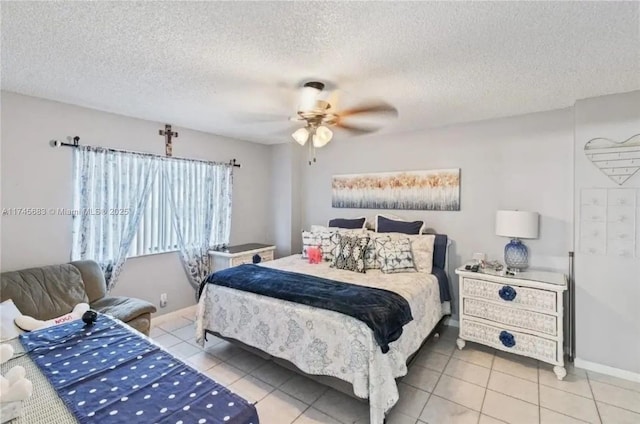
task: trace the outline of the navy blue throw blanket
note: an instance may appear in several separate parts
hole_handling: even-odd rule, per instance
[[[105,315],[99,315],[96,323],[92,326],[86,326],[78,320],[20,335],[21,343],[57,392],[60,397],[81,424],[100,423],[140,423],[259,424],[256,408],[240,397],[186,365],[144,338],[128,330],[119,322]]]
[[[348,315],[362,321],[373,331],[375,339],[384,354],[388,352],[390,343],[398,339],[402,334],[403,326],[413,319],[409,303],[402,296],[387,290],[356,285],[303,274],[263,267],[251,264],[245,264],[213,273],[204,281],[200,288],[201,293],[205,283],[213,284],[226,287],[333,311]]]

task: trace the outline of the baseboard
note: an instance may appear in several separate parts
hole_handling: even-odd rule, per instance
[[[599,373],[640,383],[640,373],[636,373],[629,371],[620,369],[597,363],[589,361],[584,360],[576,357],[574,363],[575,367]]]
[[[186,315],[195,315],[197,305],[194,305],[176,310],[160,315],[152,316],[151,321],[151,326],[156,326],[176,318],[183,317]]]
[[[451,318],[447,318],[444,323],[444,325],[455,327],[459,328],[459,321],[455,319]]]

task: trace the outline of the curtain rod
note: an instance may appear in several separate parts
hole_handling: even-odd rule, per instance
[[[198,162],[219,165],[225,165],[240,168],[241,164],[237,163],[236,158],[232,159],[228,162],[217,162],[198,159],[183,158],[179,157],[167,156],[151,153],[117,149],[100,147],[100,148],[110,152],[131,153],[145,156],[162,158],[166,158],[178,160]],[[76,148],[79,147],[92,147],[79,144],[80,136],[75,136],[72,138],[68,138],[73,140],[71,143],[61,142],[57,140],[51,140],[49,144],[53,147],[58,147],[63,146]]]

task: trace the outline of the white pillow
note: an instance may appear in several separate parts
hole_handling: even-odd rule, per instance
[[[4,341],[12,339],[23,333],[23,332],[20,328],[16,326],[14,320],[18,317],[22,315],[11,299],[10,299],[0,303],[0,341]]]
[[[435,235],[429,234],[413,235],[409,235],[401,233],[381,233],[390,236],[392,240],[403,239],[408,238],[410,241],[415,265],[418,272],[427,273],[432,273]]]
[[[310,232],[324,232],[324,231],[328,232],[333,231],[337,231],[338,228],[336,227],[328,227],[321,225],[311,225],[310,230]]]
[[[385,218],[397,221],[410,222],[414,222],[414,220],[407,220],[405,219],[392,214],[376,214],[374,220],[374,228],[375,232],[378,232],[378,217],[381,216]],[[424,234],[426,230],[426,224],[423,220],[423,224],[419,230],[419,234]]]

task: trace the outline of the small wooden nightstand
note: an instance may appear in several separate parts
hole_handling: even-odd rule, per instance
[[[500,350],[534,358],[554,365],[554,371],[558,379],[561,380],[567,375],[564,367],[563,334],[564,323],[563,308],[563,295],[567,288],[567,281],[564,274],[548,272],[523,272],[513,276],[505,276],[487,272],[472,272],[461,267],[455,270],[459,277],[460,319],[460,330],[457,344],[459,349],[464,348],[466,340],[488,345]]]
[[[259,263],[274,260],[274,254],[275,246],[265,244],[251,243],[242,245],[230,246],[221,250],[211,250],[209,253],[211,264],[211,272],[218,271],[227,268],[243,264]]]

